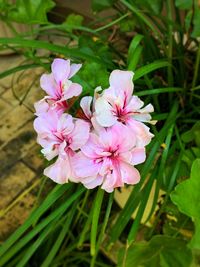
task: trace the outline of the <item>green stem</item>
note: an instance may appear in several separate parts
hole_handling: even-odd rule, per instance
[[[130,16],[130,12],[127,13],[115,20],[99,28],[98,28],[95,30],[93,31],[98,32],[104,30],[116,24],[125,18],[129,16]]]
[[[168,58],[170,65],[168,67],[168,86],[173,86],[173,80],[172,63],[173,47],[173,28],[172,24],[169,24],[168,29],[168,37],[169,41],[168,48]],[[172,13],[172,4],[171,0],[168,0],[167,3],[167,10],[168,18],[171,22],[173,20]],[[171,95],[170,93],[170,97],[171,99]]]

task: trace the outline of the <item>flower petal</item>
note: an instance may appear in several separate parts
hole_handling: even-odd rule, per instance
[[[125,162],[120,162],[120,168],[123,182],[127,184],[137,184],[140,180],[140,174],[138,170],[131,165]]]
[[[58,158],[55,163],[51,165],[44,170],[44,175],[45,175],[51,179],[55,182],[59,184],[63,184],[68,182],[69,177],[70,179],[71,173],[71,168],[70,163],[68,158],[64,159],[60,158]]]
[[[139,147],[143,147],[149,144],[151,140],[154,135],[151,133],[150,132],[150,128],[145,125],[141,122],[135,120],[131,118],[128,122],[128,124],[127,126],[135,133],[136,137],[136,146]]]
[[[66,113],[62,114],[60,118],[59,119],[57,128],[57,132],[62,133],[64,135],[69,135],[72,131],[74,129],[74,125],[72,116],[68,114],[64,114]]]
[[[144,162],[146,158],[145,148],[143,147],[141,148],[134,148],[132,152],[132,159],[131,163],[134,165],[136,165]]]
[[[65,79],[69,77],[70,71],[70,60],[66,60],[58,58],[56,60],[55,58],[51,66],[52,71],[55,81],[56,79],[57,84],[61,84],[59,83],[61,82]]]
[[[82,86],[80,84],[76,83],[72,83],[68,88],[68,89],[64,91],[64,99],[67,99],[65,100],[72,98],[72,97],[80,95],[82,91]]]
[[[71,145],[70,143],[70,148],[75,151],[76,150],[81,148],[87,142],[89,137],[90,125],[86,121],[79,119],[75,122],[75,126],[71,134],[70,134],[72,141]]]
[[[73,76],[79,71],[82,66],[82,64],[71,64],[70,68],[70,72],[68,77],[69,79]]]
[[[91,119],[92,115],[91,109],[91,105],[93,98],[90,96],[86,96],[82,98],[80,102],[80,105],[84,113],[88,119]]]
[[[102,176],[98,175],[97,176],[89,177],[90,179],[90,181],[89,181],[86,179],[85,178],[82,182],[86,188],[91,189],[92,189],[102,184],[103,178]]]
[[[112,70],[109,80],[111,88],[112,87],[116,89],[117,93],[117,95],[121,94],[121,91],[125,92],[128,99],[132,96],[133,92],[133,81],[132,81],[134,73],[131,71],[114,70],[113,72]]]
[[[36,109],[35,115],[40,116],[42,114],[46,113],[49,109],[49,105],[45,100],[44,98],[42,99],[34,104],[35,111]]]
[[[95,161],[91,159],[86,157],[82,152],[78,152],[72,159],[72,163],[74,170],[75,173],[80,179],[81,182],[82,178],[94,176],[96,176],[98,173],[100,166],[99,164],[94,162]]]
[[[54,98],[56,98],[57,97],[56,92],[56,86],[57,86],[55,82],[53,74],[52,73],[50,74],[43,74],[40,79],[40,85],[43,90],[50,96]]]
[[[111,109],[113,109],[112,108],[106,100],[105,98],[101,97],[100,97],[96,100],[95,105],[95,116],[97,121],[101,126],[105,127],[109,127],[113,125],[117,122],[117,117],[113,116]]]

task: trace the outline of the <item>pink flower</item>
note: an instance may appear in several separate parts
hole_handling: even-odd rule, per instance
[[[144,103],[136,96],[132,96],[133,92],[133,81],[132,83],[133,76],[133,72],[129,71],[114,70],[111,74],[109,79],[110,83],[110,87],[103,92],[101,96],[96,100],[95,105],[95,116],[97,121],[101,126],[105,127],[109,127],[119,122],[131,127],[135,134],[137,138],[137,146],[144,146],[148,144],[153,136],[149,131],[149,128],[140,122],[151,122],[151,117],[149,113],[154,111],[153,106],[150,104],[143,108]]]
[[[70,66],[70,60],[58,59],[54,59],[54,60],[51,66],[52,73],[48,74],[43,74],[41,77],[40,82],[42,89],[49,95],[44,98],[47,101],[51,107],[65,111],[67,107],[67,105],[66,100],[79,95],[81,94],[82,88],[80,84],[74,83],[72,81],[68,80],[77,73],[76,72],[80,69],[82,65],[80,64],[71,64]]]
[[[145,160],[145,148],[136,148],[135,145],[136,139],[134,134],[128,129],[130,128],[118,123],[114,126],[106,129],[102,129],[98,135],[91,132],[88,142],[82,147],[80,152],[73,157],[73,164],[76,175],[81,183],[83,183],[86,188],[93,188],[102,184],[101,188],[108,192],[112,192],[114,188],[124,186],[124,184],[134,184],[138,183],[140,179],[140,175],[137,169],[133,165],[141,163]]]
[[[57,156],[59,157],[56,162],[44,170],[45,175],[49,177],[58,183],[62,183],[67,182],[69,178],[73,178],[74,174],[73,171],[73,167],[71,163],[71,158],[75,155],[75,151],[79,150],[87,141],[89,137],[89,124],[82,120],[77,120],[76,119],[74,123],[72,116],[67,114],[62,114],[60,117],[55,111],[50,110],[37,118],[36,118],[34,122],[34,127],[38,135],[37,142],[43,147],[42,152],[47,159],[50,160]]]

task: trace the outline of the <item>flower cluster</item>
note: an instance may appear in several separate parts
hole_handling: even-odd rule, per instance
[[[56,161],[44,170],[44,174],[56,182],[61,184],[69,182],[67,181],[80,182],[86,187],[90,189],[99,186],[107,192],[112,192],[114,188],[124,186],[124,184],[135,184],[139,182],[140,178],[139,172],[134,166],[145,161],[145,147],[151,140],[153,136],[144,122],[152,122],[149,112],[153,112],[153,106],[150,104],[144,107],[144,103],[136,96],[133,96],[133,72],[129,71],[113,70],[109,79],[110,87],[102,91],[101,86],[95,89],[94,97],[88,96],[83,97],[80,102],[80,106],[82,110],[82,116],[76,116],[76,118],[69,114],[70,106],[70,98],[76,97],[80,95],[82,91],[81,85],[73,82],[69,79],[81,68],[81,64],[70,64],[70,60],[59,59],[55,59],[51,66],[52,73],[48,74],[43,74],[40,81],[42,89],[48,94],[44,98],[35,104],[36,114],[37,116],[34,122],[34,127],[38,135],[37,141],[42,147],[42,152],[48,161],[56,157]]]

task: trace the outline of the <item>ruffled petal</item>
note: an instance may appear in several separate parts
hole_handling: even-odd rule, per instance
[[[68,182],[69,177],[70,179],[71,173],[71,168],[70,163],[68,158],[64,159],[60,158],[58,158],[55,163],[51,165],[44,170],[44,175],[45,175],[51,179],[55,182],[59,184],[63,184]]]
[[[89,136],[90,127],[89,123],[88,123],[83,120],[80,120],[80,119],[75,122],[75,126],[71,134],[70,133],[71,140],[72,138],[72,143],[70,144],[70,148],[75,151],[76,150],[80,149],[88,140]]]
[[[86,157],[82,152],[78,152],[72,159],[72,163],[74,170],[75,173],[78,178],[79,176],[79,180],[82,181],[82,178],[90,177],[95,176],[97,175],[100,168],[100,164],[94,162],[94,160]]]
[[[123,182],[127,184],[137,184],[140,180],[140,174],[138,170],[129,164],[125,162],[120,162],[120,168]]]
[[[128,125],[136,136],[136,146],[139,147],[143,147],[149,144],[151,140],[154,135],[151,133],[150,132],[150,128],[145,125],[141,122],[137,121],[133,119],[131,119],[128,121]]]

